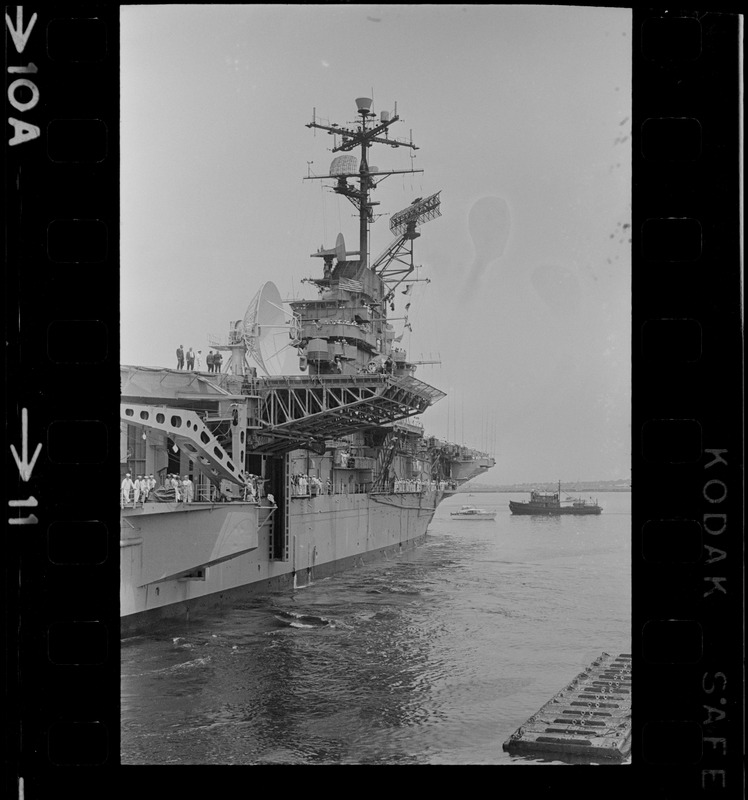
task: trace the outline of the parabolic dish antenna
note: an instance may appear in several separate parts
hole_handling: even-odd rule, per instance
[[[285,352],[290,343],[288,317],[292,316],[283,309],[283,301],[275,284],[267,281],[249,304],[243,320],[243,338],[249,354],[267,376],[281,374],[286,353]]]

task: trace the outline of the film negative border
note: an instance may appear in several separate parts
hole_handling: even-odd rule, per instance
[[[6,340],[5,427],[6,498],[5,555],[5,676],[9,770],[6,796],[49,797],[53,792],[81,796],[103,795],[111,782],[104,768],[118,765],[118,508],[111,487],[118,485],[118,288],[119,56],[118,7],[104,4],[31,5],[5,6],[6,81],[5,194],[7,243],[5,325]]]
[[[10,762],[8,796],[46,797],[67,792],[83,798],[142,788],[142,770],[119,768],[119,643],[118,584],[119,516],[115,489],[119,481],[118,200],[118,7],[106,4],[57,6],[6,6],[6,147],[6,418],[5,435],[7,505],[4,638]],[[633,656],[636,663],[632,764],[610,776],[607,770],[522,770],[524,787],[562,785],[613,794],[639,788],[654,796],[737,796],[742,790],[741,743],[742,576],[739,533],[742,520],[742,360],[738,94],[740,21],[735,14],[633,11],[634,122],[633,259],[634,417],[632,421],[634,578]],[[172,776],[177,787],[186,782],[183,771]]]
[[[662,10],[634,11],[633,263],[633,390],[634,396],[632,480],[634,606],[633,651],[637,677],[634,691],[632,763],[645,776],[649,795],[740,797],[743,779],[740,761],[742,588],[741,568],[742,486],[741,287],[739,131],[740,22],[735,15]]]

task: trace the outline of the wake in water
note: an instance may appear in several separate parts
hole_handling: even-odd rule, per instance
[[[331,620],[324,617],[311,614],[305,614],[291,611],[281,610],[275,614],[275,619],[285,626],[297,628],[308,628],[335,627],[335,624]]]

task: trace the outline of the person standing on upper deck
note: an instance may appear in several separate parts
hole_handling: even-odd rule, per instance
[[[195,367],[196,371],[201,371],[202,354],[202,350],[198,350],[195,357]]]
[[[194,370],[194,357],[195,359],[194,352],[190,346],[186,354],[186,364],[187,370]]]
[[[177,361],[177,369],[183,369],[184,363],[184,354],[183,345],[180,344],[176,351]]]
[[[130,473],[126,473],[121,485],[121,508],[124,508],[130,501],[130,492],[133,490],[134,486]]]
[[[147,475],[142,478],[140,482],[140,486],[141,504],[145,503],[148,497],[150,486],[149,480]]]

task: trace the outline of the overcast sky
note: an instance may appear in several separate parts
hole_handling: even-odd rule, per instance
[[[629,478],[630,458],[630,198],[631,12],[627,9],[550,6],[270,6],[124,6],[121,11],[121,199],[121,361],[125,364],[176,367],[176,345],[208,351],[208,334],[226,334],[230,320],[241,318],[261,284],[272,279],[284,298],[316,298],[316,289],[300,279],[319,274],[321,260],[308,258],[320,245],[331,248],[342,231],[351,250],[358,240],[354,207],[315,181],[302,181],[308,170],[325,175],[332,159],[332,137],[305,127],[313,115],[343,124],[355,120],[355,97],[374,95],[374,111],[397,109],[401,120],[390,129],[393,136],[412,138],[420,149],[372,148],[370,162],[382,169],[424,169],[422,174],[388,177],[373,194],[383,215],[402,209],[415,198],[442,190],[442,218],[424,224],[414,248],[419,277],[432,280],[415,284],[403,343],[412,359],[442,362],[418,367],[417,378],[451,393],[420,418],[428,433],[494,452],[498,465],[479,480],[496,483]],[[371,250],[375,256],[392,240],[385,215],[371,229]],[[399,296],[396,316],[402,316],[405,297]]]

